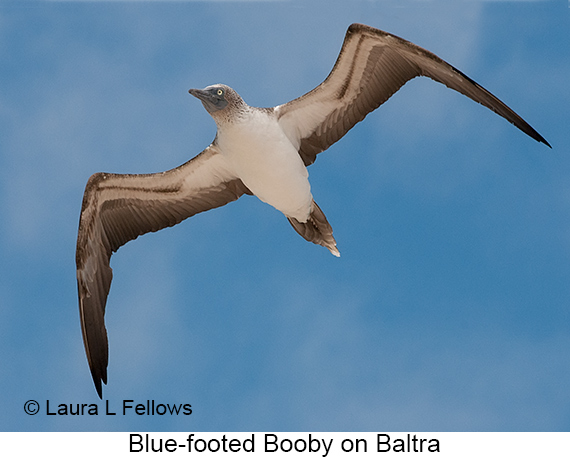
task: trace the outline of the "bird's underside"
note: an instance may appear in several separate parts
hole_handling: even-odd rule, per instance
[[[340,139],[358,122],[383,103],[411,79],[418,76],[426,76],[459,92],[499,114],[532,138],[549,146],[546,140],[510,108],[471,79],[432,53],[393,35],[364,25],[354,24],[349,27],[337,61],[325,81],[307,94],[275,108],[258,109],[247,106],[235,91],[224,85],[210,86],[204,90],[191,90],[199,98],[218,125],[218,135],[224,134],[229,124],[248,116],[257,116],[278,129],[288,140],[295,157],[287,160],[301,160],[305,167],[312,164],[318,154]],[[97,173],[87,181],[80,217],[76,256],[80,318],[86,354],[97,392],[102,398],[102,383],[107,383],[108,346],[104,317],[106,303],[112,277],[109,258],[119,247],[143,234],[172,226],[197,213],[225,205],[245,194],[253,194],[229,158],[229,152],[216,141],[184,165],[165,172],[145,175]],[[322,211],[313,200],[309,207],[310,213],[306,220],[286,215],[293,228],[307,240],[323,246],[338,255],[331,227]]]

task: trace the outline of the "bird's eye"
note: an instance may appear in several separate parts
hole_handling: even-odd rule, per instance
[[[222,89],[218,89],[217,91],[217,95],[220,96],[223,94],[223,90]]]

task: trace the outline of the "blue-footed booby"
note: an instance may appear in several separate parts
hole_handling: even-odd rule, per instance
[[[82,204],[78,234],[76,256],[80,317],[85,350],[98,395],[102,398],[102,382],[107,384],[108,343],[104,319],[106,303],[112,278],[110,257],[119,247],[143,234],[172,226],[195,214],[233,202],[244,194],[254,195],[283,213],[296,231],[306,240],[325,247],[335,256],[339,256],[331,226],[312,196],[306,168],[315,161],[317,155],[339,140],[357,123],[387,100],[408,81],[418,76],[426,76],[459,92],[499,114],[535,140],[550,146],[545,139],[509,107],[466,75],[429,51],[394,35],[365,25],[354,24],[349,27],[335,65],[325,81],[309,92],[287,103],[270,108],[251,107],[231,88],[220,83],[201,89],[190,89],[189,93],[198,98],[217,125],[217,133],[213,142],[194,158],[173,170],[152,174],[127,174],[95,173],[87,182]]]

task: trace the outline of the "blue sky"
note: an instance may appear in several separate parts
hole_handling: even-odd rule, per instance
[[[568,117],[570,102],[570,13],[567,2],[436,2],[402,1],[304,2],[82,2],[4,1],[0,3],[0,319],[0,431],[146,430],[151,431],[385,431],[554,431],[570,429],[570,170]],[[28,399],[52,403],[98,403],[84,353],[78,316],[74,256],[80,206],[86,180],[95,172],[141,173],[163,171],[189,160],[212,141],[216,124],[187,89],[222,82],[234,87],[251,106],[276,106],[304,93],[323,81],[334,63],[349,23],[360,21],[404,37],[432,51],[472,77],[514,109],[552,144],[552,150],[534,141],[490,111],[428,79],[415,79],[309,167],[313,195],[333,226],[341,258],[302,240],[279,212],[251,196],[125,245],[112,259],[114,278],[106,310],[110,345],[109,383],[103,394],[114,405],[125,399],[192,404],[192,416],[57,417],[25,414],[22,407]]]

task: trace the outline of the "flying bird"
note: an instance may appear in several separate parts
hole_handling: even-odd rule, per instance
[[[102,399],[102,383],[107,383],[108,343],[104,319],[105,309],[112,278],[110,258],[121,246],[143,234],[172,226],[195,214],[225,205],[245,194],[254,195],[283,213],[296,231],[308,241],[326,247],[334,256],[339,256],[332,228],[311,194],[307,169],[315,160],[317,155],[339,140],[357,123],[387,100],[408,81],[418,76],[426,76],[459,92],[497,113],[534,139],[550,147],[549,143],[514,111],[466,75],[429,51],[394,35],[362,24],[352,24],[348,29],[336,63],[325,81],[309,92],[287,103],[270,108],[251,107],[231,88],[223,84],[215,84],[202,89],[190,89],[189,93],[198,98],[217,125],[217,133],[213,142],[195,157],[177,168],[154,174],[127,174],[95,173],[87,181],[82,204],[76,250],[77,278],[81,326],[86,354],[97,393]]]

